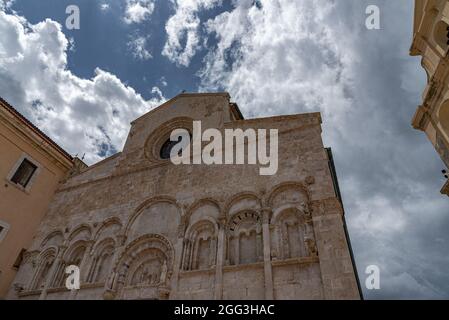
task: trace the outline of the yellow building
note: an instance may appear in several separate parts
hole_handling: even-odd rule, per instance
[[[449,168],[449,84],[448,32],[449,24],[449,1],[443,0],[415,0],[415,6],[414,21],[413,42],[410,51],[411,56],[422,56],[422,66],[425,70],[427,74],[427,85],[423,94],[423,102],[418,108],[413,118],[412,123],[413,127],[424,132],[435,148],[448,168]],[[442,187],[441,193],[449,196],[449,181]]]
[[[7,102],[0,98],[0,176],[2,180],[0,186],[0,298],[5,296],[9,288],[27,248],[31,244],[33,236],[43,217],[60,181],[67,177],[77,165],[84,165],[78,160],[73,158],[66,152],[25,118]]]

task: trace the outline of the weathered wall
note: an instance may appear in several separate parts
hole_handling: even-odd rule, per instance
[[[320,114],[309,114],[249,120],[231,121],[228,96],[222,94],[212,95],[182,95],[134,122],[123,152],[88,169],[60,187],[40,228],[32,247],[15,280],[25,288],[21,291],[10,290],[9,298],[43,298],[100,299],[104,298],[145,299],[262,299],[266,298],[285,299],[360,298],[342,225],[342,208],[334,193],[327,157],[321,138]],[[202,120],[203,127],[230,128],[279,128],[279,170],[275,176],[261,176],[257,165],[174,165],[168,160],[159,160],[154,151],[174,126],[191,126],[191,120]],[[59,288],[62,266],[73,263],[80,264],[83,283],[80,291],[71,294],[63,287]]]

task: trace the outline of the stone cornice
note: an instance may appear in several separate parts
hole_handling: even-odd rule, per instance
[[[69,169],[73,166],[73,159],[70,155],[24,117],[5,101],[0,98],[0,122],[4,124],[15,134],[28,143],[30,143],[38,150],[47,157],[51,158],[56,163],[64,168]]]

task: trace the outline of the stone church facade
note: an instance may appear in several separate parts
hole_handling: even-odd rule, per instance
[[[324,148],[321,136],[321,118],[319,113],[304,114],[245,120],[227,93],[181,94],[134,121],[123,151],[83,170],[61,184],[22,263],[8,295],[8,299],[360,299],[360,291],[345,227],[343,210],[330,152]],[[160,157],[160,150],[174,128],[191,129],[193,120],[201,120],[203,128],[279,129],[279,166],[276,176],[262,176],[257,165],[176,165]],[[65,288],[65,268],[68,264],[80,267],[81,289],[70,291]]]

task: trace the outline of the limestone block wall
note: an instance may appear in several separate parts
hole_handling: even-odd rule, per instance
[[[343,210],[334,190],[327,156],[321,138],[320,114],[309,114],[237,121],[232,118],[226,96],[218,95],[189,95],[168,103],[136,120],[133,124],[123,152],[87,169],[61,185],[21,266],[7,298],[14,299],[329,299],[360,298],[342,223]],[[156,159],[153,150],[173,126],[188,125],[186,114],[191,119],[199,119],[210,126],[220,128],[277,128],[279,132],[279,169],[275,176],[260,176],[258,165],[174,165],[168,160]],[[73,264],[79,266],[81,273],[81,290],[70,292],[64,287],[64,267]]]

